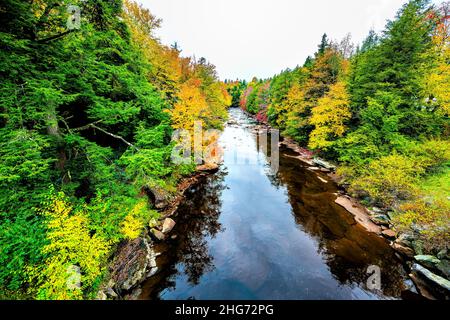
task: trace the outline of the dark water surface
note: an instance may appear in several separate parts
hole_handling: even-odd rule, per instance
[[[221,144],[224,148],[224,162],[220,171],[187,192],[187,199],[179,209],[176,218],[177,224],[173,232],[178,238],[156,246],[156,251],[165,252],[156,259],[161,272],[145,282],[141,299],[375,299],[399,298],[403,287],[403,269],[386,241],[379,236],[369,233],[355,222],[351,214],[335,203],[337,188],[333,181],[324,182],[300,161],[292,158],[293,152],[282,148],[280,152],[280,167],[277,173],[272,172],[265,155],[260,152],[251,120],[240,110],[232,109],[229,117],[237,123],[228,125],[222,135]],[[382,291],[371,291],[365,286],[368,279],[367,268],[372,265],[380,266]]]

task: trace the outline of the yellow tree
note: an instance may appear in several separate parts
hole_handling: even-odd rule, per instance
[[[51,197],[47,207],[42,213],[47,221],[47,236],[48,244],[43,248],[43,252],[47,257],[41,266],[29,268],[30,281],[37,283],[38,288],[37,299],[49,299],[62,300],[83,298],[83,289],[91,287],[102,275],[104,262],[110,249],[110,243],[90,229],[89,220],[86,212],[81,209],[75,211],[62,192]],[[75,276],[79,277],[78,281],[71,283]]]
[[[193,133],[195,121],[202,120],[208,116],[209,110],[207,102],[205,97],[200,90],[201,81],[197,79],[192,79],[182,84],[178,95],[178,100],[171,110],[166,111],[170,113],[172,120],[172,125],[174,129],[183,129]]]
[[[297,138],[296,134],[299,128],[304,127],[307,123],[307,119],[304,115],[307,108],[307,102],[305,98],[306,91],[306,87],[298,84],[294,84],[289,90],[287,96],[286,101],[280,105],[280,109],[283,110],[278,120],[278,124],[281,128],[285,128],[285,133],[289,136],[293,138]]]
[[[312,110],[312,114],[310,120],[310,124],[314,126],[314,128],[310,135],[309,147],[313,149],[323,149],[325,150],[331,146],[336,138],[340,137],[344,134],[346,129],[345,122],[351,118],[351,113],[349,107],[349,98],[344,81],[338,81],[336,84],[332,85],[329,92],[323,97],[319,99],[317,105]]]

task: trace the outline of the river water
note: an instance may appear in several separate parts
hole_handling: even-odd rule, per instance
[[[365,299],[385,299],[400,298],[403,288],[404,270],[384,238],[368,232],[355,222],[352,215],[334,202],[337,196],[337,187],[325,174],[312,172],[306,164],[292,157],[297,154],[280,146],[279,170],[275,173],[270,165],[267,157],[258,146],[257,135],[253,121],[239,109],[230,109],[231,124],[227,125],[219,141],[224,150],[224,162],[219,172],[207,178],[187,192],[185,202],[181,205],[175,218],[177,224],[173,232],[176,238],[157,245],[155,250],[162,253],[156,261],[161,272],[148,279],[142,287],[141,299]],[[374,283],[368,270],[369,266],[379,266],[381,289],[376,289],[367,284]]]

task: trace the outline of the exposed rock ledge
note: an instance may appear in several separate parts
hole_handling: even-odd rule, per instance
[[[370,218],[368,210],[357,202],[351,198],[347,196],[339,196],[335,201],[336,203],[344,208],[353,215],[356,221],[360,224],[367,230],[374,233],[381,234],[382,230],[380,226],[376,225]]]
[[[186,190],[199,182],[201,178],[215,172],[219,169],[218,165],[205,165],[199,167],[194,175],[183,179],[179,184],[176,192],[174,196],[161,198],[157,201],[164,204],[162,208],[160,221],[154,221],[149,223],[149,230],[146,230],[142,236],[136,239],[123,241],[120,243],[113,257],[112,262],[109,266],[109,273],[108,280],[102,285],[98,294],[97,299],[101,300],[112,299],[137,299],[140,291],[138,287],[146,279],[154,275],[159,271],[156,262],[157,255],[153,249],[153,242],[150,236],[156,241],[164,241],[167,234],[171,232],[176,223],[173,219],[169,218],[174,215],[180,204],[183,201]],[[154,202],[156,197],[149,199]]]
[[[363,206],[356,200],[347,195],[341,195],[334,201],[353,215],[356,222],[363,226],[367,230],[382,236],[389,240],[391,246],[399,258],[407,262],[408,269],[412,266],[409,275],[410,278],[422,296],[428,299],[450,299],[450,283],[448,280],[450,273],[450,265],[447,258],[447,252],[443,253],[442,261],[432,256],[415,256],[415,249],[413,244],[414,236],[406,234],[400,234],[390,229],[391,225],[389,213],[375,207],[370,210]],[[333,172],[335,168],[326,162],[314,158],[312,153],[307,150],[300,147],[296,142],[291,139],[286,139],[279,145],[283,145],[299,154],[297,155],[285,155],[299,160],[309,165],[308,169],[315,172],[327,172],[330,179],[339,184],[339,177]],[[424,267],[430,268],[433,272]],[[417,263],[412,263],[413,259]]]
[[[110,278],[113,282],[113,288],[116,292],[121,293],[124,291],[129,291],[145,279],[148,272],[151,272],[151,269],[156,267],[155,255],[151,247],[151,241],[145,237],[141,237],[136,239],[123,242],[119,247],[110,268]]]

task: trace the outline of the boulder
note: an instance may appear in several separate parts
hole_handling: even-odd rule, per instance
[[[389,218],[386,215],[382,214],[371,214],[370,216],[370,220],[374,222],[374,223],[378,225],[389,226],[390,222]]]
[[[158,267],[153,267],[155,268],[151,268],[151,269],[147,275],[147,278],[149,278],[155,275],[158,271],[159,270]]]
[[[157,266],[156,260],[157,256],[157,254],[153,251],[155,250],[151,250],[149,260],[148,267],[151,268],[156,268]]]
[[[319,176],[317,176],[318,179],[324,183],[328,183],[329,182],[325,179]]]
[[[450,295],[450,281],[446,279],[435,274],[429,270],[422,266],[416,263],[414,263],[412,267],[412,271],[419,275],[420,277],[424,279],[426,283],[431,284],[430,290],[434,295],[438,295],[439,297],[443,297],[448,298]]]
[[[435,268],[437,264],[439,264],[441,261],[435,257],[430,255],[418,255],[414,256],[414,258],[417,262],[426,267],[431,268]]]
[[[107,295],[101,290],[100,290],[97,295],[96,300],[107,300]]]
[[[450,279],[450,264],[448,260],[444,259],[441,260],[433,256],[429,255],[417,255],[413,258],[421,265],[432,270],[438,274],[439,275],[445,278]]]
[[[372,207],[372,210],[371,211],[377,214],[381,214],[384,213],[383,210],[379,209],[381,208],[376,207]]]
[[[196,169],[196,171],[200,172],[211,173],[216,173],[219,169],[219,164],[215,163],[205,163],[205,164],[197,166]]]
[[[154,228],[153,228],[149,231],[151,231],[151,235],[157,240],[160,241],[164,241],[166,237],[165,234],[158,230]]]
[[[382,235],[389,239],[395,239],[397,235],[398,234],[394,231],[390,229],[387,229],[382,231]]]
[[[409,276],[412,280],[415,286],[421,295],[427,299],[432,300],[436,300],[436,298],[429,290],[429,286],[420,278],[417,274],[413,272],[414,273],[409,274]]]
[[[111,298],[113,299],[117,299],[118,297],[117,293],[110,287],[109,286],[106,290],[106,295]]]
[[[393,249],[401,254],[410,258],[412,258],[414,257],[414,253],[413,249],[410,248],[402,245],[398,243],[395,242],[391,245]]]
[[[175,225],[176,224],[174,220],[170,218],[166,218],[164,221],[162,231],[162,233],[166,234],[170,232],[171,232]]]
[[[406,233],[401,233],[398,237],[395,242],[403,246],[410,247],[412,247],[412,243],[414,240],[414,239],[413,235]]]
[[[154,185],[156,186],[147,186],[143,188],[143,192],[147,195],[150,201],[154,207],[155,208],[159,210],[166,208],[169,205],[170,201],[170,195],[166,190],[159,186]]]
[[[404,285],[406,289],[412,292],[417,294],[418,293],[415,284],[414,286],[414,282],[410,279],[405,279],[403,282]]]
[[[148,267],[150,263],[153,250],[151,249],[150,244],[146,238],[140,237],[136,239],[123,241],[118,248],[113,261],[110,267],[110,277],[115,285],[115,292],[128,291],[140,284],[146,277]]]
[[[159,224],[159,222],[155,219],[154,218],[150,220],[148,224],[148,226],[150,229],[158,226]]]
[[[331,171],[335,171],[337,167],[331,164],[330,163],[318,158],[314,158],[312,161],[312,163],[320,167],[322,167]]]

